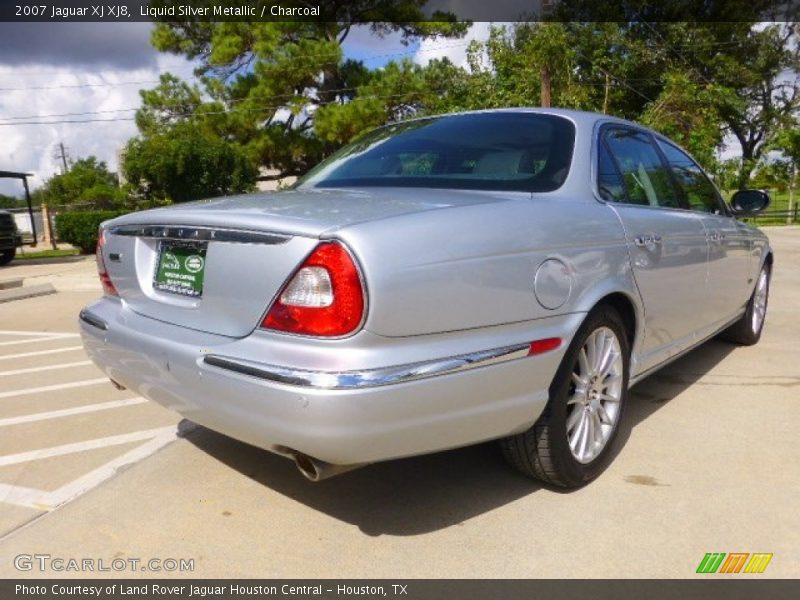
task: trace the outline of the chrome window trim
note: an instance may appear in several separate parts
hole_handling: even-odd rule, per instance
[[[166,240],[189,241],[210,241],[236,243],[251,243],[275,245],[285,243],[291,239],[290,235],[241,229],[198,226],[159,225],[119,225],[110,226],[107,230],[114,235],[139,237]]]
[[[592,133],[592,143],[590,151],[590,177],[591,189],[594,199],[600,203],[613,207],[617,205],[642,209],[662,211],[677,211],[683,213],[697,214],[698,212],[682,206],[677,207],[612,201],[604,199],[600,194],[598,179],[599,146],[601,142],[601,136],[607,127],[626,127],[652,137],[659,153],[658,142],[655,138],[660,134],[632,123],[610,119],[602,119],[595,122]],[[668,163],[664,166],[672,173]]]
[[[317,371],[260,363],[232,357],[210,354],[203,357],[202,361],[205,365],[268,381],[290,385],[328,390],[344,390],[377,387],[408,382],[436,376],[456,373],[527,357],[531,344],[525,343],[426,361],[372,369],[344,371]]]

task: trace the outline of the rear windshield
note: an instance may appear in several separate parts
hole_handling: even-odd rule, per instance
[[[340,150],[313,169],[296,184],[297,188],[325,188],[367,186],[408,187],[427,187],[461,189],[545,192],[559,188],[566,178],[572,157],[575,129],[570,121],[562,117],[531,113],[480,113],[428,118],[390,125],[368,133]]]

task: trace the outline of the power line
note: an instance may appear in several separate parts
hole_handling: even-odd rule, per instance
[[[696,72],[703,80],[709,86],[713,85],[703,74],[700,70],[695,68],[686,58],[683,54],[670,45],[664,36],[653,27],[650,23],[645,20],[640,21],[647,26],[663,42],[662,47],[665,47],[682,60],[687,67],[692,71]]]
[[[0,121],[9,121],[29,119],[38,119],[55,117],[80,116],[102,114],[108,114],[122,112],[130,112],[138,110],[142,107],[136,107],[132,108],[114,109],[107,110],[95,111],[73,112],[52,114],[40,115],[30,115],[6,117],[0,117]]]
[[[11,123],[0,123],[0,127],[12,125],[47,125],[70,124],[84,123],[105,122],[132,121],[136,120],[132,117],[128,118],[93,119],[77,120],[44,121],[27,121]]]
[[[615,75],[606,70],[601,67],[595,65],[595,68],[608,77],[617,81],[624,87],[635,93],[652,104],[656,101]],[[685,126],[691,130],[694,126],[688,122],[674,112],[667,109],[668,112]],[[584,55],[575,49],[576,54],[582,57],[586,60],[590,60]]]
[[[97,87],[118,87],[130,85],[140,85],[158,83],[160,80],[142,80],[140,81],[127,81],[111,83],[90,83],[52,86],[28,86],[21,88],[0,88],[0,92],[27,91],[38,91],[62,89],[92,88]]]
[[[0,121],[13,121],[31,119],[44,119],[57,117],[82,116],[109,114],[124,112],[132,112],[140,110],[143,106],[126,108],[92,111],[73,112],[38,115],[22,115],[7,117],[0,117]],[[287,93],[262,96],[255,98],[248,97],[231,99],[226,101],[220,100],[215,101],[236,104],[249,101],[255,101],[303,98],[304,93]],[[308,88],[308,102],[315,102],[311,95],[359,91],[357,87],[347,87],[323,89],[317,88]],[[615,77],[614,87],[624,87],[628,83],[650,82],[657,83],[663,82],[663,78],[659,77],[653,78],[625,78]],[[604,81],[578,81],[573,80],[572,85],[589,86],[604,86],[608,84]],[[14,123],[0,123],[4,125]]]
[[[28,121],[5,123],[0,123],[0,127],[6,126],[23,125],[48,125],[114,122],[136,121],[134,117],[119,117],[115,118],[81,119],[72,119],[52,121]],[[240,113],[274,111],[287,107],[284,103],[279,105],[267,105],[253,108],[243,109],[232,109],[213,111],[205,111],[197,112],[186,115],[173,115],[171,116],[187,119],[191,119],[199,117],[208,116]],[[402,97],[408,95],[408,93],[397,93],[397,94],[357,96],[354,100],[384,99]],[[324,102],[311,102],[315,108],[338,103],[338,99]],[[433,93],[441,93],[436,90],[432,90]]]
[[[108,114],[120,112],[131,112],[139,110],[144,107],[136,107],[98,111],[90,111],[54,114],[18,116],[10,117],[0,117],[0,121],[12,121],[28,119],[42,119],[54,117],[71,116],[84,116],[102,114]],[[287,101],[293,99],[306,99],[311,103],[321,103],[310,97],[306,98],[304,94],[291,93],[260,96],[253,98],[249,97],[237,98],[228,101],[229,104],[237,104],[249,101],[257,102],[267,100],[286,99]],[[314,95],[358,91],[358,87],[349,86],[351,87],[329,88],[310,88],[308,96]],[[0,123],[2,125],[24,124],[26,123]],[[201,114],[220,114],[221,111]],[[243,112],[262,109],[255,108],[249,109]],[[131,119],[121,118],[118,120],[133,120]],[[109,121],[118,119],[106,119]],[[225,112],[232,112],[230,109]]]
[[[40,120],[66,116],[86,116],[138,111],[141,107],[130,108],[101,111],[91,111],[43,115],[35,115],[0,118],[0,127],[14,125],[48,125],[117,122],[134,121],[136,117],[121,117],[86,119]],[[265,105],[242,109],[229,108],[221,110],[200,111],[185,115],[174,114],[175,117],[186,118],[240,113],[261,112],[286,108],[287,102],[277,105]],[[625,79],[617,76],[600,67],[596,66],[599,71],[614,81],[609,83],[614,87],[628,89],[651,103],[656,101],[633,86],[630,82],[640,82],[644,81],[661,82],[661,78],[639,78]],[[230,102],[234,104],[251,101],[286,99],[304,99],[310,104],[317,106],[324,106],[338,102],[338,100],[323,101],[298,94],[279,94],[264,96],[255,99],[249,98],[234,99]],[[401,94],[379,95],[370,94],[355,96],[352,100],[382,99],[406,96],[406,92]],[[329,89],[315,90],[317,94],[339,93],[359,90],[356,86]],[[573,81],[572,85],[599,87],[609,85],[606,81]],[[683,121],[685,125],[690,126],[687,122]]]

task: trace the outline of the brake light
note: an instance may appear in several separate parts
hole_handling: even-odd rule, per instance
[[[99,277],[105,294],[111,296],[119,296],[119,295],[107,271],[104,260],[103,253],[103,249],[105,245],[105,232],[101,227],[98,233],[98,241],[96,249],[96,260]]]
[[[361,324],[364,314],[364,292],[358,268],[347,249],[337,242],[322,242],[312,252],[281,291],[269,310],[261,325],[263,328],[297,334],[328,337],[345,335],[352,332]]]

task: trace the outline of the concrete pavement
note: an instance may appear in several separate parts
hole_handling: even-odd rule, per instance
[[[775,554],[763,577],[796,577],[800,571],[800,469],[797,462],[797,427],[800,422],[800,319],[800,227],[768,229],[777,254],[766,330],[759,345],[747,349],[712,340],[633,388],[617,458],[595,483],[570,493],[546,489],[513,473],[492,444],[375,465],[315,485],[302,479],[289,461],[201,428],[191,430],[55,510],[45,512],[0,502],[0,527],[10,531],[0,541],[0,576],[86,576],[92,573],[20,572],[13,567],[14,555],[44,553],[66,558],[193,558],[194,572],[156,573],[160,576],[249,577],[691,577],[706,552],[766,552]],[[170,417],[149,403],[84,414],[81,421],[4,427],[0,457],[44,447],[171,425]],[[0,330],[72,332],[76,312],[92,293],[64,292],[0,307]],[[0,476],[31,486],[61,486],[146,440],[118,448],[98,449],[111,455],[72,454],[73,462],[45,465],[50,459],[0,467]],[[31,412],[129,398],[119,391],[89,387],[28,396],[29,400],[0,398],[0,420]],[[1,371],[36,366],[39,356],[3,362],[1,355],[22,352],[22,345],[0,346],[0,391],[6,387]],[[53,350],[72,342],[55,339],[26,346]],[[92,379],[91,366],[70,370],[76,380]],[[45,356],[52,362],[81,361],[82,354]],[[125,576],[153,576],[153,572],[123,572]]]

